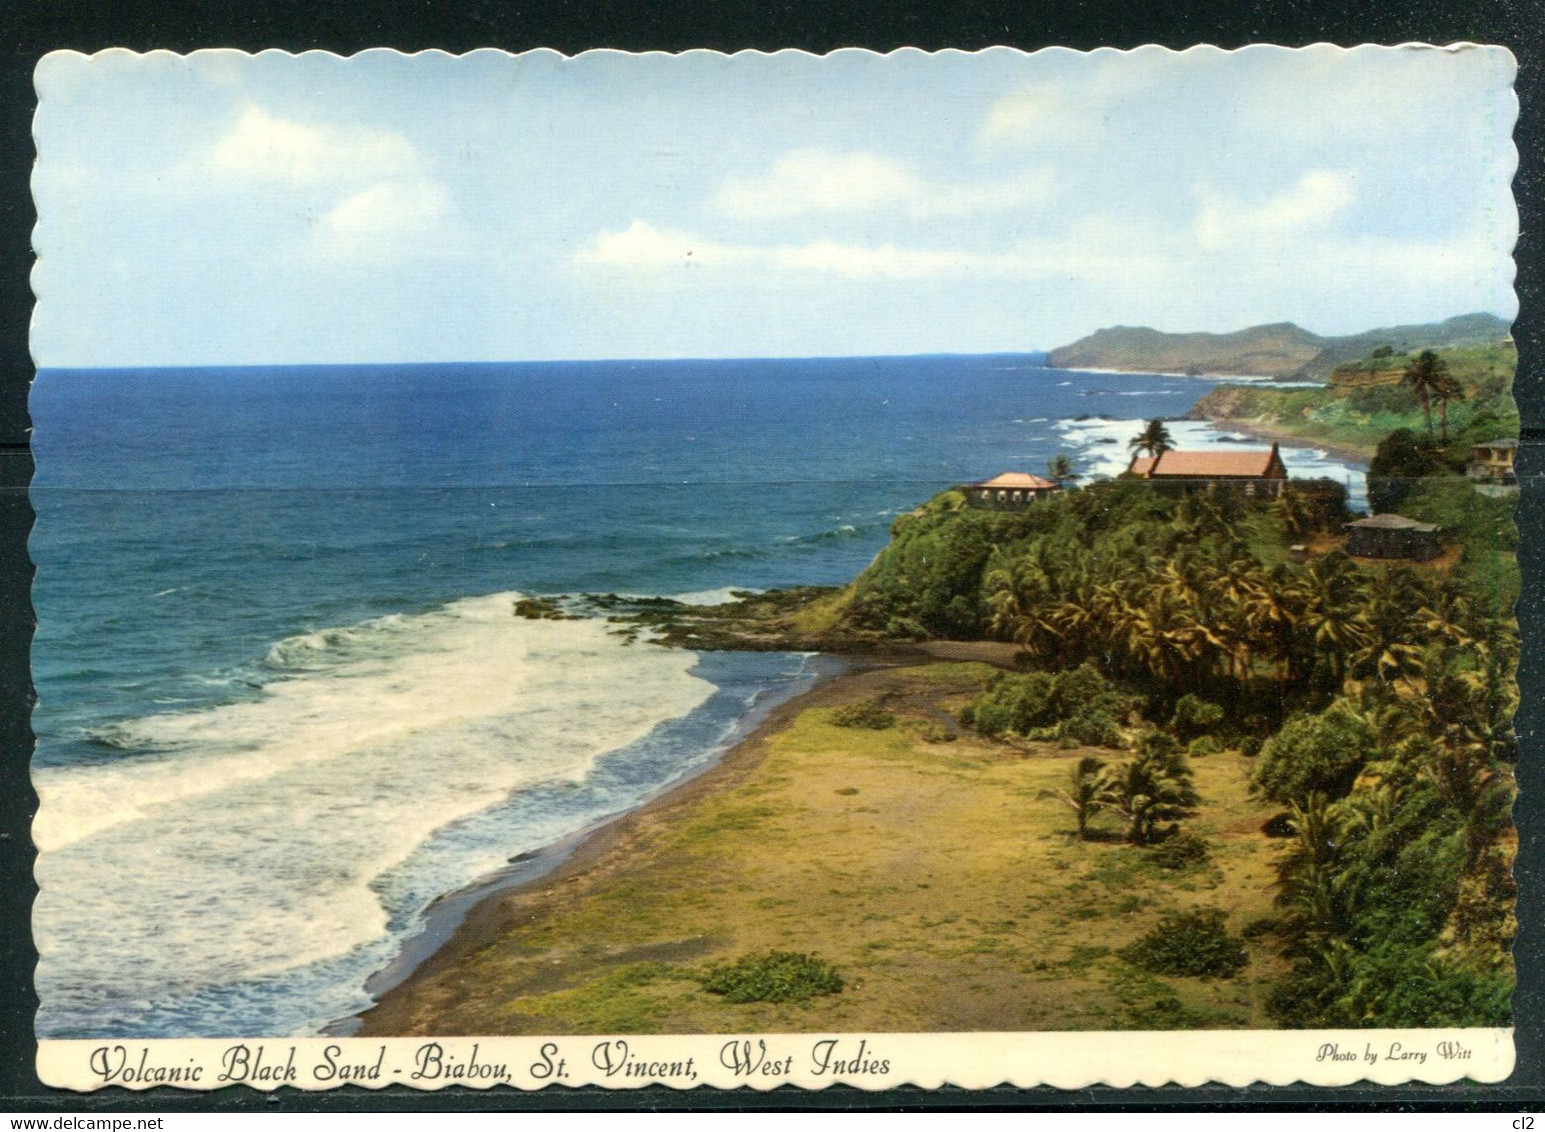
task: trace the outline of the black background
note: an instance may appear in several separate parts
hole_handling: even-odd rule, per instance
[[[403,2],[325,7],[311,2],[19,3],[0,10],[0,1110],[31,1112],[538,1109],[1070,1107],[1119,1108],[1535,1109],[1545,1103],[1541,889],[1541,730],[1545,723],[1541,562],[1545,400],[1539,360],[1544,346],[1540,252],[1545,1],[1308,3],[1283,0],[1211,5],[1079,0],[1011,4],[938,1],[930,4],[744,3],[581,3]],[[896,1090],[875,1094],[839,1086],[817,1094],[786,1088],[770,1092],[548,1090],[543,1093],[340,1089],[326,1094],[260,1094],[239,1086],[207,1094],[108,1090],[86,1096],[42,1088],[34,1073],[32,949],[28,923],[34,887],[28,826],[35,801],[28,779],[31,611],[26,540],[32,518],[25,491],[31,475],[26,397],[33,373],[26,340],[31,311],[32,68],[51,49],[320,49],[348,54],[371,47],[462,52],[479,47],[648,50],[797,48],[820,53],[843,47],[946,49],[1069,47],[1275,43],[1410,43],[1497,42],[1520,59],[1517,196],[1521,214],[1517,285],[1522,310],[1514,329],[1521,357],[1516,383],[1525,433],[1519,456],[1524,587],[1519,613],[1524,640],[1520,737],[1518,991],[1515,1000],[1518,1068],[1510,1082],[1495,1086],[1311,1089],[1295,1087],[941,1091]]]

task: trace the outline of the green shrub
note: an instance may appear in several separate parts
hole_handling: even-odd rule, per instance
[[[893,617],[887,620],[884,629],[884,635],[892,639],[911,640],[925,640],[929,635],[928,630],[914,619],[903,617]]]
[[[1179,870],[1205,863],[1210,857],[1209,846],[1204,839],[1189,833],[1178,833],[1161,841],[1146,853],[1147,859],[1161,868]]]
[[[702,977],[701,984],[707,992],[724,996],[731,1003],[772,1002],[803,1002],[817,996],[841,993],[844,988],[844,979],[831,964],[807,953],[770,951],[745,955],[731,963],[710,968]]]
[[[1376,737],[1370,725],[1340,701],[1319,714],[1297,714],[1290,717],[1277,734],[1263,745],[1252,783],[1263,796],[1281,805],[1303,801],[1317,791],[1334,800],[1347,795],[1360,771],[1375,751]]]
[[[1093,664],[1087,662],[1076,668],[1055,673],[1041,671],[999,675],[961,714],[962,723],[988,735],[1013,734],[1053,741],[1071,739],[1080,744],[1119,747],[1122,739],[1116,720],[1131,710],[1136,700],[1113,685]]]
[[[1119,727],[1109,714],[1095,708],[1079,712],[1061,723],[1058,729],[1060,741],[1070,741],[1075,745],[1081,745],[1117,748],[1122,746],[1122,737]]]
[[[871,700],[848,704],[838,708],[832,713],[831,720],[835,726],[875,730],[886,730],[896,725],[896,715],[884,708],[879,701]]]
[[[1281,927],[1280,921],[1274,917],[1264,916],[1252,920],[1241,929],[1241,938],[1248,940],[1260,940],[1265,939],[1280,931]]]
[[[1164,917],[1156,927],[1139,939],[1118,952],[1121,958],[1139,969],[1161,975],[1230,978],[1239,973],[1248,963],[1248,954],[1242,942],[1228,933],[1225,926],[1226,914],[1220,909],[1202,909]]]
[[[1240,754],[1249,757],[1254,757],[1260,754],[1264,742],[1259,736],[1248,735],[1240,740],[1238,747]]]
[[[1201,757],[1218,754],[1223,750],[1221,743],[1211,735],[1203,735],[1191,740],[1187,747],[1187,753],[1192,757]]]
[[[1170,725],[1180,739],[1184,740],[1198,737],[1213,731],[1222,723],[1224,716],[1222,707],[1189,693],[1177,700]]]

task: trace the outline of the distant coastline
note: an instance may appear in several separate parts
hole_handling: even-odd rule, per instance
[[[1047,366],[1049,370],[1065,369],[1071,372],[1117,376],[1130,376],[1134,377],[1147,376],[1167,378],[1249,382],[1267,382],[1278,383],[1280,379],[1271,375],[1200,372],[1171,372],[1143,369],[1121,368],[1104,368],[1088,366],[1065,367]]]
[[[1509,322],[1487,313],[1471,313],[1439,322],[1377,328],[1345,336],[1321,336],[1289,322],[1258,325],[1227,333],[1170,333],[1147,327],[1111,326],[1048,352],[1049,363],[1053,368],[1099,372],[1143,372],[1165,375],[1202,374],[1246,380],[1327,380],[1338,367],[1362,358],[1383,346],[1400,353],[1494,343],[1509,336]]]

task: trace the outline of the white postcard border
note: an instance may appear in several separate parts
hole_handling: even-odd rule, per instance
[[[1509,1078],[1516,1064],[1512,1028],[1106,1032],[539,1036],[534,1037],[79,1040],[44,1040],[38,1045],[37,1072],[45,1086],[87,1092],[113,1088],[139,1090],[168,1086],[200,1092],[240,1085],[266,1091],[286,1086],[316,1092],[349,1085],[373,1088],[403,1086],[430,1091],[448,1087],[540,1089],[553,1085],[630,1089],[650,1086],[770,1089],[787,1084],[813,1090],[840,1084],[873,1091],[903,1086],[981,1089],[995,1086],[1077,1088],[1092,1086],[1310,1085],[1496,1083]]]

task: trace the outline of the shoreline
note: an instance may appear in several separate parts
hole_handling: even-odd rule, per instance
[[[1080,373],[1102,375],[1143,377],[1148,376],[1175,379],[1190,379],[1245,382],[1255,384],[1265,383],[1279,384],[1294,380],[1271,375],[1204,372],[1188,373],[1150,370],[1134,370],[1087,367],[1069,367],[1047,366],[1047,370],[1053,372]]]
[[[482,896],[449,941],[355,1020],[354,1037],[488,1038],[515,1035],[1076,1031],[1145,1028],[1177,1009],[1203,1029],[1268,1027],[1260,1002],[1281,966],[1269,947],[1251,944],[1252,966],[1242,981],[1150,980],[1123,967],[1118,952],[1168,914],[1218,903],[1238,925],[1270,913],[1274,842],[1262,830],[1271,810],[1248,795],[1250,760],[1226,750],[1195,765],[1205,804],[1193,820],[1216,854],[1204,871],[1166,870],[1127,843],[1112,819],[1100,818],[1090,838],[1079,838],[1057,793],[1080,758],[1117,758],[1108,750],[984,738],[958,725],[958,710],[1013,653],[957,640],[918,648],[909,661],[886,656],[785,700],[711,769],[576,838],[562,862],[542,877]],[[803,1000],[727,999],[703,986],[705,971],[771,950],[817,957],[842,973],[842,993]],[[835,723],[832,709],[855,703],[883,703],[896,722],[881,730]],[[981,836],[1006,820],[1022,832],[1007,842]]]
[[[1187,417],[1181,419],[1206,421],[1221,430],[1243,433],[1258,439],[1275,442],[1293,447],[1318,449],[1343,462],[1361,465],[1366,468],[1375,453],[1370,449],[1298,435],[1285,430],[1270,428],[1251,421],[1234,418],[1207,416]]]
[[[633,807],[603,818],[512,863],[512,868],[439,897],[425,911],[426,930],[403,943],[397,959],[365,981],[366,990],[378,997],[373,1005],[357,1014],[331,1022],[322,1032],[328,1036],[384,1036],[406,1032],[401,1025],[415,991],[437,975],[498,938],[511,920],[513,905],[528,899],[537,900],[598,867],[642,825],[740,781],[767,756],[770,741],[807,709],[841,702],[864,673],[905,664],[904,658],[877,655],[841,656],[821,652],[820,659],[843,665],[843,670],[819,679],[813,686],[771,706],[716,758]],[[414,944],[428,935],[439,939],[433,945]],[[448,931],[444,918],[456,920]]]
[[[499,939],[513,923],[542,916],[541,905],[566,886],[585,880],[597,881],[629,863],[628,846],[645,827],[665,821],[700,799],[732,789],[752,774],[770,753],[772,742],[809,709],[834,706],[852,700],[869,686],[874,673],[932,661],[977,661],[1012,670],[1018,646],[992,642],[931,641],[899,650],[842,655],[819,652],[818,659],[844,667],[764,711],[718,758],[679,779],[632,808],[610,815],[513,863],[511,868],[438,898],[425,912],[426,922],[437,916],[454,917],[454,924],[442,923],[432,946],[413,945],[433,932],[432,926],[402,945],[398,958],[366,981],[366,990],[377,997],[373,1006],[327,1025],[326,1036],[390,1036],[406,1033],[418,992],[433,979]]]

